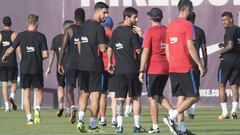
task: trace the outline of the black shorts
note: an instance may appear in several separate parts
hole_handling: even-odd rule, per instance
[[[66,79],[65,75],[62,75],[57,72],[57,74],[56,72],[57,76],[58,86],[65,87],[66,83]]]
[[[221,61],[219,66],[218,73],[218,81],[219,83],[223,83],[225,86],[228,80],[230,84],[231,85],[239,85],[240,77],[240,64],[236,63],[230,63],[223,61]]]
[[[192,71],[187,72],[189,73],[171,73],[169,74],[171,83],[172,91],[172,95],[178,97],[178,96],[193,97],[199,96],[199,89],[196,84],[194,72]]]
[[[95,72],[83,71],[79,71],[78,76],[78,85],[80,89],[80,90],[84,90],[89,92],[100,91],[98,92],[103,92],[104,90],[104,74],[101,72]]]
[[[32,88],[30,87],[37,88],[42,88],[44,86],[43,83],[43,74],[31,75],[33,74],[21,74],[20,77],[20,87],[24,89],[27,88]]]
[[[18,68],[16,67],[0,67],[0,81],[10,81],[17,80],[18,72]]]
[[[128,94],[129,97],[139,97],[141,94],[142,93],[141,84],[138,78],[138,73],[134,73],[132,74],[119,74],[115,75],[116,79],[115,77],[116,85],[115,98],[126,98]]]
[[[116,90],[116,84],[117,86],[116,81],[117,83],[116,79],[116,75],[112,74],[114,75],[110,75],[109,77],[108,84],[108,91],[111,92],[115,92]]]
[[[159,96],[163,96],[163,91],[167,82],[168,78],[168,75],[152,74],[147,74],[146,77],[146,85],[147,89],[148,97]]]
[[[197,86],[199,89],[200,85],[200,69],[199,71],[198,67],[194,67],[194,75],[196,84],[196,88]]]
[[[102,75],[103,75],[101,79],[103,80],[102,85],[102,89],[103,91],[101,92],[106,92],[108,89],[109,84],[109,80],[111,76],[111,74],[109,72],[105,71],[104,71]]]
[[[79,70],[67,70],[66,73],[66,84],[74,87],[76,86],[76,82],[78,78],[79,74]]]

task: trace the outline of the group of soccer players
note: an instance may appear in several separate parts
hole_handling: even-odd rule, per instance
[[[123,19],[113,31],[113,20],[108,15],[109,6],[101,1],[95,4],[93,16],[85,22],[85,11],[81,8],[76,9],[74,15],[75,22],[67,19],[63,24],[63,29],[64,33],[56,35],[53,39],[50,54],[49,63],[45,74],[46,78],[51,71],[55,53],[57,57],[57,67],[58,95],[59,109],[56,116],[62,116],[64,109],[64,90],[66,86],[67,113],[70,117],[70,123],[78,122],[77,127],[80,132],[86,132],[93,133],[101,131],[97,124],[97,118],[99,118],[99,124],[104,127],[107,124],[105,116],[106,108],[106,99],[109,91],[111,96],[112,104],[112,127],[116,128],[116,133],[123,133],[124,129],[123,118],[125,101],[132,102],[134,123],[133,132],[138,133],[146,132],[151,133],[160,133],[158,122],[158,102],[168,113],[163,119],[164,123],[168,126],[171,132],[176,135],[188,135],[193,134],[185,127],[184,120],[184,112],[189,108],[189,118],[193,119],[195,112],[195,104],[199,99],[200,76],[204,76],[207,71],[207,59],[206,40],[204,32],[202,29],[194,25],[196,15],[193,11],[193,6],[191,0],[180,0],[178,4],[179,14],[178,18],[171,21],[168,27],[161,24],[163,17],[163,12],[158,8],[153,8],[147,13],[151,26],[147,29],[145,34],[137,25],[138,19],[138,13],[137,9],[130,7],[125,8],[123,12]],[[28,125],[37,124],[41,123],[40,108],[42,102],[43,74],[43,60],[48,58],[48,48],[45,35],[37,31],[38,23],[38,16],[32,14],[27,17],[27,30],[18,34],[10,30],[11,20],[8,16],[3,18],[4,30],[0,32],[0,38],[1,44],[0,48],[2,60],[0,63],[0,75],[3,87],[3,94],[6,110],[9,111],[8,99],[11,103],[15,111],[17,108],[14,99],[18,71],[17,66],[16,54],[19,54],[20,66],[20,84],[22,89],[24,89],[24,108],[26,113]],[[219,119],[225,119],[229,117],[227,112],[225,88],[226,82],[229,81],[233,94],[233,101],[232,118],[236,119],[237,115],[239,75],[240,47],[239,28],[233,24],[233,17],[231,12],[224,12],[221,17],[224,26],[226,30],[224,38],[224,43],[218,44],[222,49],[219,56],[221,60],[218,75],[220,94],[220,99],[223,112]],[[152,124],[149,130],[144,129],[140,124],[141,108],[141,96],[143,83],[146,83],[150,109],[150,113]],[[177,98],[177,104],[175,108],[163,94],[168,78],[170,78],[172,90],[172,95]],[[36,104],[34,110],[34,120],[32,117],[30,98],[30,87],[35,88],[36,100]],[[89,128],[86,128],[85,114],[87,110],[88,100],[90,100],[90,115]],[[73,92],[74,88],[78,88],[78,102],[75,106]],[[11,80],[11,94],[9,99],[7,93],[7,82]],[[203,55],[204,64],[201,63],[199,56],[200,47]],[[174,120],[177,119],[177,127]]]

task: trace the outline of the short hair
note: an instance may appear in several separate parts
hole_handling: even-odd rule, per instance
[[[12,25],[11,18],[8,16],[4,16],[6,17],[3,17],[2,23],[3,21],[4,26],[10,27]]]
[[[27,23],[31,25],[36,25],[37,23],[39,18],[38,15],[32,14],[30,14],[27,19]]]
[[[84,23],[85,21],[85,12],[83,8],[77,8],[74,13],[74,17],[75,21],[80,21],[78,22]]]
[[[187,17],[187,20],[193,22],[191,23],[195,23],[196,14],[193,12]]]
[[[221,17],[227,16],[228,17],[233,19],[233,14],[232,13],[228,11],[224,11],[221,15]]]
[[[128,7],[124,9],[123,14],[123,19],[125,19],[125,17],[129,17],[129,18],[133,15],[137,15],[138,13],[137,9],[136,9],[132,7]]]
[[[63,24],[63,26],[69,25],[75,23],[71,20],[65,20]]]
[[[178,9],[179,11],[183,11],[187,9],[188,8],[193,9],[193,5],[191,1],[189,0],[180,0],[178,4]]]
[[[109,7],[106,3],[102,2],[97,2],[94,7],[95,12],[96,10],[105,8],[108,9]]]

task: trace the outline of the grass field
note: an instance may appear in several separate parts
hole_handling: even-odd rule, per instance
[[[42,109],[41,112],[42,117],[42,121],[40,125],[34,125],[30,126],[26,125],[26,120],[24,112],[20,110],[18,111],[13,111],[9,113],[6,113],[2,110],[0,110],[0,135],[25,135],[29,134],[48,135],[53,134],[57,135],[62,134],[60,135],[80,134],[77,129],[75,124],[70,124],[70,123],[67,117],[62,117],[58,118],[55,114],[57,110],[55,109]],[[220,111],[220,108],[216,109],[217,108],[199,108],[196,115],[194,120],[186,120],[186,124],[187,128],[191,129],[192,132],[198,135],[240,135],[240,120],[218,120],[217,117]],[[142,126],[149,130],[151,122],[148,109],[143,109],[141,117]],[[124,134],[132,134],[133,118],[124,118]],[[165,113],[161,110],[159,122],[161,132],[160,135],[171,135],[167,127],[163,124],[162,119]],[[110,127],[112,125],[108,124],[107,127],[102,127],[103,134],[115,134],[115,130]],[[107,120],[111,122],[110,111],[108,108],[107,116]],[[87,123],[88,125],[89,118],[87,115]]]

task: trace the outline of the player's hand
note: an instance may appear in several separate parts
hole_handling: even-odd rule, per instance
[[[205,69],[205,73],[206,75],[208,71],[208,67],[206,66],[204,66]]]
[[[51,73],[51,69],[48,67],[45,73],[45,77],[48,77],[48,74]]]
[[[201,65],[199,67],[201,77],[204,77],[206,75],[206,71],[204,67]]]
[[[64,69],[62,65],[58,65],[58,73],[62,75],[64,74]]]
[[[107,68],[108,72],[111,74],[113,74],[115,70],[115,67],[111,64],[109,64]]]
[[[219,48],[224,48],[225,46],[225,44],[224,43],[220,43],[218,44]]]
[[[7,58],[4,54],[2,58],[2,63],[8,63]]]
[[[141,83],[144,83],[144,73],[139,73],[139,74],[138,78]]]
[[[143,32],[141,28],[137,26],[133,26],[133,27],[132,31],[137,34],[141,37],[143,37],[144,32]]]

